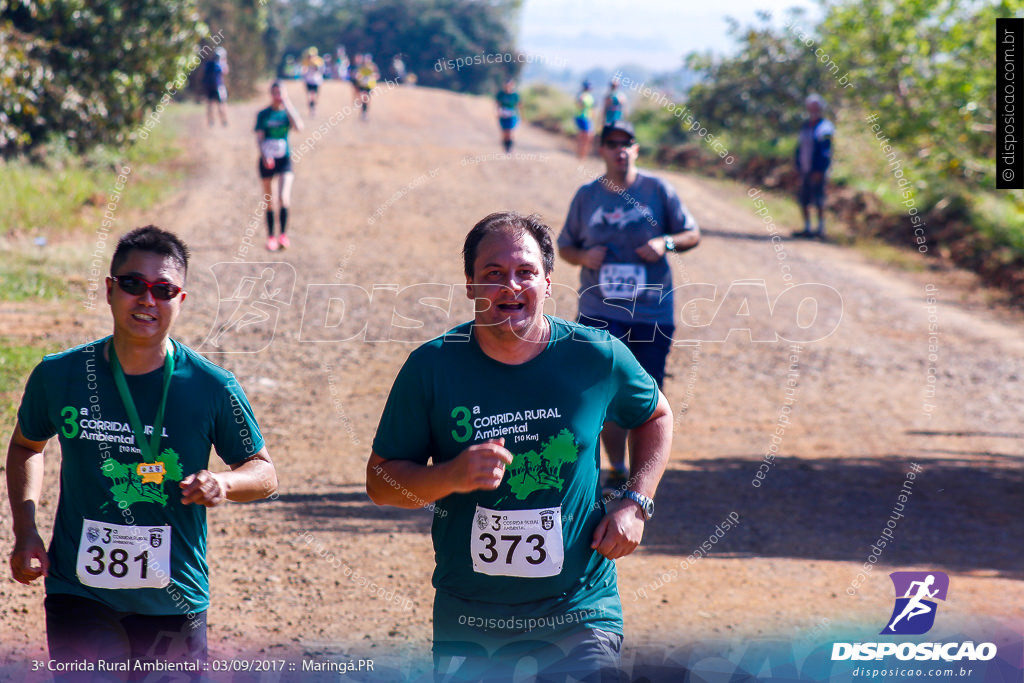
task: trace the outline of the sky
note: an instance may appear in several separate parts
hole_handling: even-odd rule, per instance
[[[641,63],[655,70],[671,70],[681,66],[683,56],[689,52],[711,50],[720,54],[734,51],[735,44],[727,35],[726,17],[733,16],[743,25],[757,23],[757,10],[770,10],[776,25],[784,25],[785,10],[791,7],[801,7],[807,9],[808,25],[821,16],[820,6],[812,0],[704,0],[697,2],[682,0],[526,0],[522,11],[519,41],[520,50],[543,60],[554,68],[565,67],[579,72],[592,67],[614,68],[625,63]]]

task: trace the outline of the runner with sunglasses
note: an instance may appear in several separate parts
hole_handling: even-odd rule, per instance
[[[277,490],[276,472],[249,403],[233,375],[168,336],[186,298],[188,248],[172,234],[149,225],[122,236],[113,255],[106,290],[113,320],[113,335],[44,358],[29,377],[8,449],[7,478],[15,541],[9,561],[13,578],[24,585],[45,576],[44,608],[50,658],[58,662],[111,662],[131,670],[155,661],[198,681],[206,658],[206,611],[209,605],[206,510],[228,500],[240,502],[266,498]],[[52,537],[48,551],[38,530],[36,516],[43,490],[45,445],[56,434],[61,446],[60,486]],[[230,469],[216,474],[208,469],[211,445]],[[92,679],[93,672],[62,674],[62,680]]]
[[[700,240],[699,228],[671,185],[662,179],[639,172],[635,165],[639,153],[632,124],[619,120],[605,126],[600,134],[600,155],[606,166],[606,174],[577,190],[558,241],[559,255],[571,264],[582,266],[578,322],[605,329],[628,345],[643,368],[654,378],[660,389],[664,383],[666,361],[674,331],[673,285],[666,253],[694,248]],[[604,485],[617,490],[627,484],[626,451],[626,431],[609,421],[601,435],[611,469]]]

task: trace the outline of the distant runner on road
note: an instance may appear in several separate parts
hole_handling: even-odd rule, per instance
[[[267,201],[266,216],[268,235],[266,247],[270,251],[290,247],[290,242],[286,233],[291,191],[294,178],[291,161],[288,134],[291,128],[301,131],[303,127],[298,115],[288,99],[280,82],[276,81],[270,86],[271,104],[258,113],[254,128],[260,152],[259,171],[264,197]],[[279,177],[277,196],[280,222],[280,238],[274,236],[273,193],[273,179],[275,175]]]
[[[591,85],[589,81],[583,81],[581,90],[576,99],[576,116],[574,120],[578,130],[577,141],[577,156],[581,161],[589,154],[593,135],[593,112],[595,105],[595,99],[591,91]]]
[[[325,64],[324,60],[319,56],[318,51],[316,47],[309,47],[303,60],[302,67],[302,71],[307,93],[309,112],[312,118],[316,115],[316,106],[318,101],[319,89],[323,83]]]
[[[380,77],[379,69],[372,59],[372,55],[366,52],[362,57],[357,66],[355,72],[355,84],[361,104],[361,118],[363,121],[367,120],[370,96]]]
[[[603,117],[605,126],[612,124],[623,119],[625,115],[626,103],[625,95],[619,89],[619,79],[613,78],[609,84],[609,90],[604,99],[603,106]]]
[[[214,127],[214,110],[216,109],[223,126],[228,126],[226,107],[227,92],[224,78],[229,72],[226,49],[222,47],[217,47],[213,57],[209,58],[204,65],[203,78],[203,85],[207,100],[207,120],[210,127]]]
[[[497,114],[502,135],[502,142],[505,153],[509,153],[513,146],[513,133],[518,123],[521,112],[520,96],[516,89],[516,82],[509,78],[496,96]]]
[[[475,318],[414,350],[396,378],[380,420],[367,467],[367,491],[374,503],[413,509],[433,504],[432,536],[437,565],[434,572],[433,649],[436,681],[507,680],[521,659],[540,670],[539,680],[617,681],[623,626],[614,560],[634,552],[654,511],[653,498],[669,456],[673,420],[667,400],[626,347],[607,333],[543,314],[544,301],[550,296],[554,249],[548,228],[535,217],[508,212],[485,216],[468,234],[462,249],[468,296],[476,305]],[[632,433],[634,478],[621,498],[606,502],[599,497],[598,439],[606,418]]]
[[[149,226],[131,231],[117,242],[106,283],[106,295],[113,321],[113,335],[44,358],[28,379],[7,454],[7,479],[15,543],[9,560],[13,579],[25,585],[45,576],[45,613],[49,659],[62,663],[109,661],[134,667],[134,662],[179,663],[187,680],[206,680],[202,668],[207,656],[207,613],[210,597],[207,560],[207,510],[228,501],[244,502],[269,497],[277,488],[276,472],[249,403],[234,376],[168,336],[183,307],[189,252],[174,234]],[[39,533],[37,518],[44,479],[44,446],[56,434],[61,446],[59,489],[51,542],[48,551]],[[61,680],[93,681],[94,673],[52,668]],[[231,470],[214,473],[209,470],[211,446]],[[95,680],[116,680],[120,677],[96,675]]]

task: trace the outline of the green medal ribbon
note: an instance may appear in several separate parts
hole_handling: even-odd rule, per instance
[[[110,359],[116,386],[129,418],[136,442],[140,449],[145,462],[150,463],[155,462],[158,456],[167,398],[174,369],[173,345],[168,352],[165,360],[162,395],[154,422],[151,440],[145,439],[145,433],[123,371],[115,351],[112,338],[109,347]]]

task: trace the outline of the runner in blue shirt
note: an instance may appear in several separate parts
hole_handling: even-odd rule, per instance
[[[209,127],[214,126],[214,108],[218,112],[222,125],[228,126],[226,107],[227,92],[224,78],[229,72],[226,49],[222,47],[217,47],[213,56],[204,63],[203,84],[207,100],[207,117]]]
[[[832,140],[835,130],[833,124],[828,120],[823,118],[824,101],[818,94],[810,94],[805,101],[808,118],[801,126],[798,142],[794,156],[794,163],[802,178],[798,197],[804,221],[803,231],[794,233],[793,237],[814,237],[825,239],[824,207],[826,178],[832,157]],[[812,205],[817,207],[817,231],[811,231],[811,213],[810,209]]]

